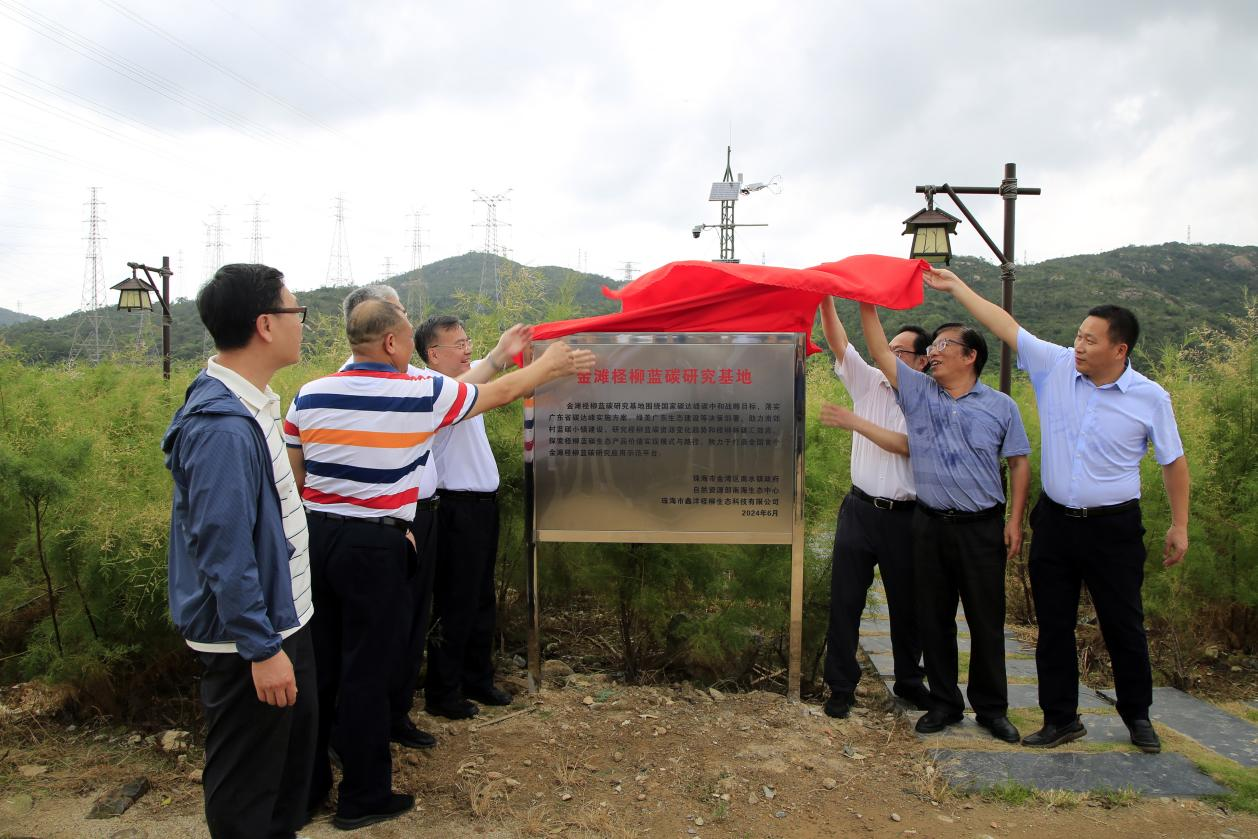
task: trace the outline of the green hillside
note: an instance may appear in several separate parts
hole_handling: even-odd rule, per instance
[[[1144,329],[1136,357],[1169,343],[1180,344],[1191,331],[1203,325],[1226,328],[1230,317],[1242,314],[1249,289],[1258,289],[1258,246],[1165,244],[1155,246],[1127,247],[1101,254],[1073,256],[1017,267],[1014,311],[1019,320],[1039,336],[1058,342],[1070,342],[1088,307],[1114,301],[1135,310]],[[473,301],[481,287],[486,255],[474,252],[432,263],[418,272],[407,272],[389,280],[409,306],[413,319],[437,312],[468,316],[475,308]],[[537,319],[544,319],[548,301],[569,295],[579,313],[590,315],[615,311],[619,305],[601,296],[601,287],[612,282],[609,278],[555,266],[526,268],[501,258],[496,267],[505,275],[528,270],[541,279],[539,300],[529,302]],[[23,360],[50,363],[66,359],[79,317],[76,313],[56,320],[33,320],[0,328],[0,336]],[[193,302],[184,300],[174,303],[173,353],[178,359],[198,359],[207,351]],[[110,310],[103,312],[119,348],[135,347],[139,338],[150,353],[157,353],[160,318],[150,317],[142,337],[138,315]],[[924,305],[911,313],[885,313],[887,327],[916,321],[930,328],[944,321],[968,319],[950,299],[929,290]],[[999,270],[994,264],[967,256],[955,259],[953,269],[989,299],[999,300]],[[336,318],[346,287],[327,287],[300,292],[300,300],[315,313]],[[861,348],[856,304],[843,302],[838,310]],[[492,296],[493,281],[487,276],[483,292]]]
[[[2,307],[0,307],[0,327],[39,319],[36,317]]]

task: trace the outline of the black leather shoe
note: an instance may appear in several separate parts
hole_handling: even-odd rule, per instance
[[[1022,739],[1022,745],[1034,748],[1052,748],[1084,737],[1088,731],[1077,716],[1072,722],[1061,725],[1051,725],[1046,723],[1040,730]]]
[[[1018,743],[1020,739],[1020,734],[1014,725],[1008,720],[1007,715],[993,718],[976,717],[977,724],[989,731],[994,738],[1012,744]]]
[[[434,704],[430,703],[426,705],[425,710],[428,714],[454,720],[469,719],[479,714],[479,708],[475,703],[461,699],[448,702]]]
[[[339,812],[332,820],[333,827],[343,830],[354,830],[397,817],[413,809],[414,805],[414,797],[407,794],[392,793],[389,800],[378,812],[353,815],[343,815]]]
[[[943,731],[946,727],[960,723],[964,717],[963,712],[950,712],[932,709],[919,718],[915,726],[917,732],[923,734],[929,734]]]
[[[934,707],[929,691],[923,685],[915,685],[906,687],[895,686],[894,694],[904,700],[918,710],[929,711]]]
[[[467,698],[485,705],[494,706],[508,706],[512,704],[514,698],[510,693],[492,685],[485,689],[471,690],[466,691]]]
[[[390,729],[390,741],[408,748],[430,748],[436,746],[436,740],[433,735],[416,727],[409,719],[403,723],[395,724]]]
[[[1142,752],[1152,754],[1161,753],[1161,742],[1151,722],[1146,719],[1137,719],[1135,720],[1125,721],[1129,730],[1131,743],[1139,748]]]
[[[848,718],[851,709],[855,703],[855,698],[853,692],[833,691],[824,706],[824,711],[826,715],[834,718]]]

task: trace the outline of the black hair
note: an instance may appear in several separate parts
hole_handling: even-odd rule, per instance
[[[897,335],[907,331],[915,335],[913,346],[914,353],[918,355],[925,355],[927,348],[931,341],[931,337],[927,331],[921,326],[914,324],[908,324],[900,327],[893,335]]]
[[[1109,338],[1112,342],[1127,344],[1126,356],[1129,358],[1136,344],[1139,334],[1139,323],[1133,312],[1123,307],[1111,304],[1103,304],[1090,309],[1087,314],[1107,321]]]
[[[266,310],[280,307],[284,275],[277,269],[261,264],[224,264],[198,293],[196,303],[200,318],[219,350],[231,350],[246,347],[255,332],[257,317]]]
[[[437,332],[462,326],[461,320],[457,317],[445,315],[429,317],[414,330],[414,345],[423,362],[428,363],[428,350],[438,338]]]
[[[949,322],[937,327],[931,337],[932,343],[944,330],[959,330],[961,338],[961,342],[967,349],[976,353],[974,368],[976,377],[981,375],[989,355],[986,340],[980,332],[964,324],[956,322]]]

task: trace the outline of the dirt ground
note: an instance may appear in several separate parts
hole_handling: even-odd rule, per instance
[[[477,719],[452,723],[416,712],[417,724],[439,736],[438,747],[425,751],[395,749],[395,788],[418,796],[414,813],[358,832],[362,837],[831,837],[836,836],[1007,837],[1082,836],[1137,837],[1258,836],[1258,817],[1228,813],[1209,802],[1167,799],[1126,804],[1084,797],[1014,806],[947,791],[905,718],[890,713],[882,690],[865,696],[849,720],[831,720],[814,704],[793,705],[774,693],[711,694],[689,686],[625,687],[600,676],[575,675],[533,699],[522,694],[511,708],[487,709]],[[204,837],[199,785],[192,779],[202,758],[195,738],[189,749],[163,752],[156,733],[107,724],[68,725],[28,710],[0,715],[0,837],[162,837]],[[96,795],[138,775],[146,775],[154,787],[120,818],[85,820]],[[309,837],[339,836],[326,811],[302,832]]]

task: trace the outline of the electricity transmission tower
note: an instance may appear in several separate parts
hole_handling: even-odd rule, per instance
[[[252,201],[253,215],[251,222],[250,249],[250,262],[256,264],[264,263],[263,250],[262,219],[260,215],[261,201]]]
[[[71,363],[83,357],[91,364],[97,364],[112,347],[113,341],[112,327],[101,310],[106,304],[106,288],[101,249],[103,238],[101,228],[104,222],[100,215],[100,209],[103,205],[98,198],[99,187],[90,187],[90,195],[86,260],[81,299],[81,312],[71,344],[69,359]]]
[[[625,261],[623,268],[623,281],[627,284],[633,280],[636,267],[635,263],[631,261]]]
[[[508,189],[504,194],[486,195],[474,190],[474,203],[485,204],[485,222],[474,227],[483,227],[485,231],[484,252],[478,298],[485,296],[487,282],[492,280],[495,305],[500,302],[501,292],[500,282],[501,272],[501,260],[505,258],[507,251],[499,243],[499,227],[510,227],[511,224],[498,221],[498,206],[506,201],[511,189]]]
[[[427,231],[422,226],[422,219],[425,214],[422,209],[411,214],[412,224],[410,232],[411,252],[409,270],[413,275],[406,285],[406,308],[415,319],[422,317],[427,307],[427,302],[422,277],[422,270],[424,266],[424,235]]]
[[[329,285],[353,285],[353,280],[344,221],[344,201],[343,196],[339,195],[335,199],[335,224],[326,280]]]
[[[381,271],[380,281],[385,282],[394,276],[394,269],[392,265],[391,257],[385,256]]]

